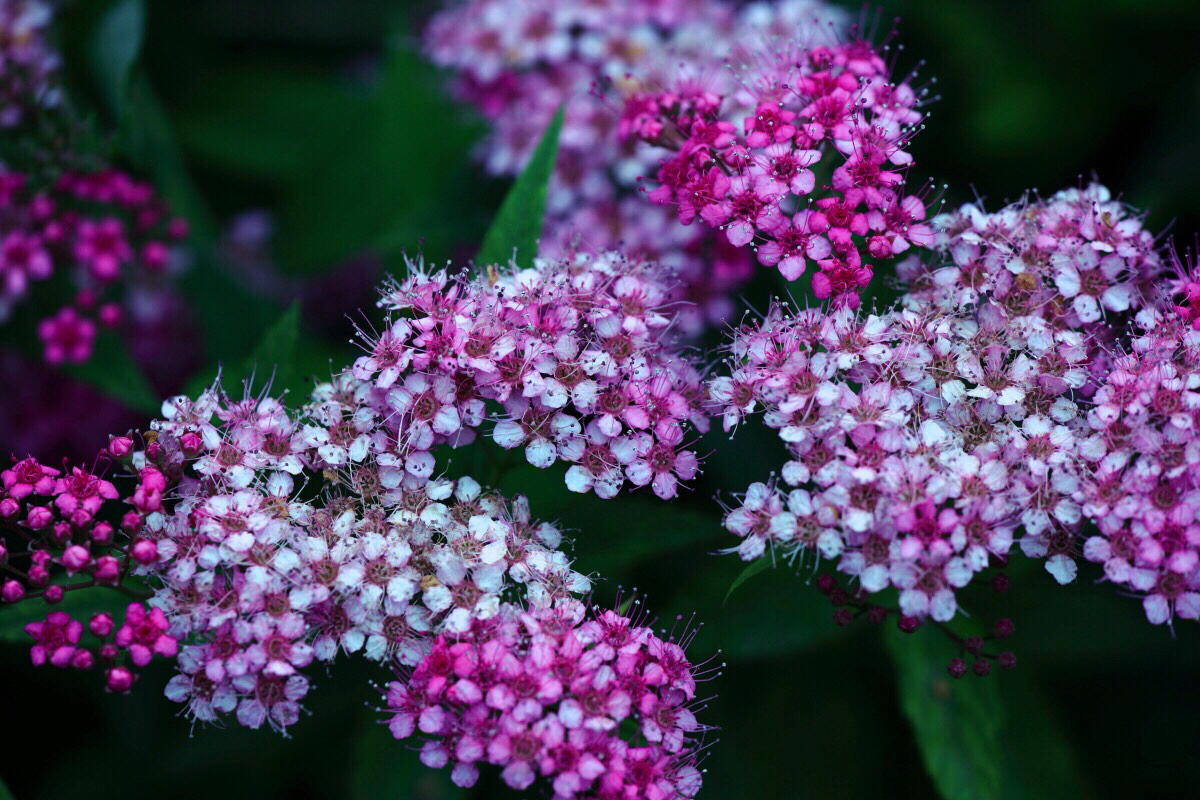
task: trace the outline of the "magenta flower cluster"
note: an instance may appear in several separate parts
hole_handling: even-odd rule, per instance
[[[815,41],[834,41],[842,22],[841,12],[810,0],[750,3],[739,10],[720,0],[672,0],[656,3],[583,0],[538,0],[516,3],[505,0],[469,0],[450,4],[432,19],[424,36],[427,54],[434,63],[454,70],[454,92],[483,113],[493,129],[480,148],[480,157],[491,174],[510,175],[519,173],[558,107],[566,108],[557,164],[549,191],[543,256],[566,257],[581,249],[593,252],[619,248],[629,256],[654,262],[677,275],[674,297],[690,301],[678,309],[680,329],[695,334],[706,324],[721,323],[735,315],[729,295],[750,277],[752,269],[746,252],[732,247],[702,227],[678,227],[667,210],[648,209],[634,190],[638,177],[650,173],[664,152],[622,141],[617,131],[619,97],[635,88],[667,84],[683,63],[707,71],[727,56],[800,31]]]
[[[131,571],[157,558],[153,543],[139,539],[131,531],[138,512],[134,509],[116,524],[106,519],[102,510],[119,497],[114,484],[87,470],[76,467],[66,471],[48,467],[28,457],[0,473],[0,529],[25,544],[22,550],[0,544],[0,566],[7,574],[0,588],[0,600],[7,605],[26,599],[54,606],[62,602],[67,593],[98,586],[120,588]],[[114,619],[106,613],[92,616],[86,628],[97,641],[81,641],[85,625],[60,610],[24,628],[36,641],[31,653],[33,663],[80,669],[105,668],[107,689],[126,692],[136,677],[133,667],[144,667],[155,654],[170,658],[176,654],[176,639],[168,635],[163,612],[134,603],[127,607],[123,624],[114,630]],[[162,476],[151,470],[138,476],[134,499],[154,494]],[[110,445],[109,453],[130,450],[130,440],[117,437]]]
[[[69,591],[109,585],[153,593],[146,604],[131,604],[121,627],[101,613],[86,622],[60,610],[29,626],[32,662],[80,668],[108,664],[108,688],[124,692],[154,655],[177,659],[178,672],[165,691],[194,720],[214,723],[229,714],[245,727],[286,730],[300,718],[312,666],[349,652],[402,669],[388,696],[430,703],[420,714],[422,732],[443,735],[423,751],[427,764],[456,758],[455,781],[474,782],[478,763],[493,762],[512,786],[528,786],[536,773],[549,777],[561,797],[601,785],[604,797],[686,797],[699,789],[697,723],[691,710],[697,674],[678,644],[615,612],[587,612],[576,598],[590,588],[590,580],[572,569],[555,526],[533,521],[523,497],[509,503],[469,478],[425,480],[406,487],[408,473],[387,446],[383,426],[372,429],[365,395],[379,390],[345,373],[315,389],[310,403],[292,413],[270,396],[233,401],[216,389],[168,401],[143,450],[120,436],[101,455],[137,481],[123,501],[113,483],[76,468],[68,477],[29,458],[3,473],[3,519],[19,534],[48,531],[47,544],[33,553],[4,553],[10,578],[1,590],[6,603],[39,597],[54,605]],[[427,676],[440,670],[449,647],[455,654],[456,683],[441,698]],[[453,300],[454,292],[415,280],[429,299]],[[628,718],[640,722],[635,740],[617,727]],[[400,738],[412,732],[394,718],[391,731]],[[609,318],[596,303],[596,325]],[[96,520],[117,515],[117,526]]]
[[[65,172],[47,187],[37,187],[32,177],[21,172],[0,171],[0,301],[0,322],[8,318],[14,307],[26,297],[35,283],[46,281],[57,273],[67,272],[76,292],[74,300],[40,322],[37,331],[43,345],[45,360],[51,364],[84,362],[90,358],[99,327],[113,328],[121,324],[132,288],[162,283],[170,267],[171,245],[187,235],[186,221],[171,217],[154,188],[118,170],[109,169],[92,172]]]
[[[698,470],[697,456],[687,448],[687,431],[707,429],[698,370],[670,341],[669,283],[649,264],[610,253],[595,255],[580,253],[568,261],[537,260],[535,268],[517,270],[490,268],[475,276],[430,273],[415,264],[409,277],[387,288],[380,303],[390,314],[380,334],[363,334],[368,351],[343,378],[355,381],[355,407],[345,409],[356,421],[364,447],[380,450],[403,474],[404,486],[419,486],[435,472],[434,446],[470,444],[480,426],[490,419],[492,441],[506,449],[523,448],[528,463],[541,468],[567,461],[566,483],[571,490],[612,497],[627,483],[651,487],[661,499],[675,496],[679,481],[691,479]],[[313,431],[312,443],[334,442],[334,430]]]
[[[857,307],[859,291],[869,283],[874,269],[863,258],[887,259],[912,247],[933,244],[923,201],[904,191],[904,172],[913,161],[905,146],[923,117],[917,109],[922,93],[906,79],[895,83],[881,54],[865,39],[813,47],[792,41],[714,74],[685,74],[661,88],[651,87],[628,96],[618,128],[623,139],[639,140],[673,152],[658,168],[650,201],[675,206],[684,225],[699,220],[722,231],[733,246],[755,245],[760,263],[777,267],[787,280],[797,279],[813,261],[820,270],[811,279],[815,296],[836,306]],[[830,157],[839,160],[828,185],[818,187],[815,169]]]
[[[650,628],[614,611],[587,611],[581,602],[572,602],[556,608],[525,611],[512,607],[462,633],[437,636],[429,654],[406,679],[390,683],[385,695],[394,737],[404,740],[418,731],[425,737],[420,760],[436,769],[453,763],[452,778],[459,787],[476,783],[479,763],[496,764],[509,787],[525,791],[540,779],[549,785],[555,798],[647,798],[661,800],[694,796],[701,785],[696,734],[703,729],[693,713],[697,674],[678,643],[658,637]]]

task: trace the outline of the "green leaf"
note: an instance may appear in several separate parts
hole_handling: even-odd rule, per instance
[[[110,331],[101,331],[96,338],[92,356],[87,362],[77,365],[64,365],[64,371],[81,381],[124,403],[131,408],[150,415],[158,414],[160,407],[160,399],[138,366],[132,359],[118,336]]]
[[[269,380],[275,389],[284,390],[292,384],[295,372],[296,350],[300,335],[299,321],[300,313],[299,305],[295,303],[267,329],[253,350],[237,368],[226,368],[221,373],[222,385],[231,395],[239,395],[244,383],[253,379],[253,388],[264,386]],[[219,374],[215,367],[210,367],[193,376],[185,388],[185,393],[193,397],[211,385]]]
[[[946,667],[950,659],[957,655],[957,649],[943,633],[928,624],[912,634],[904,634],[891,625],[885,632],[885,644],[895,664],[901,705],[914,731],[926,768],[944,800],[994,800],[1001,797],[1003,705],[998,684],[1005,676],[995,674],[982,679],[970,674],[958,680],[949,677]]]
[[[90,587],[66,592],[62,601],[52,606],[35,597],[12,605],[0,606],[0,642],[32,644],[32,639],[24,629],[25,625],[43,620],[48,614],[59,611],[67,612],[75,619],[85,622],[95,613],[110,613],[118,624],[124,619],[124,611],[133,600],[129,596],[110,588]]]
[[[486,235],[475,262],[480,265],[508,264],[510,259],[521,265],[529,266],[537,253],[538,240],[541,234],[548,186],[557,156],[559,136],[566,108],[561,106],[548,126],[530,160],[506,197],[492,225]]]
[[[3,780],[0,780],[0,800],[14,800],[16,799]]]
[[[124,117],[129,94],[131,70],[141,50],[145,24],[145,10],[142,0],[118,0],[103,14],[92,33],[88,45],[88,54],[93,73],[93,77],[114,118],[120,119]]]
[[[1007,714],[1003,738],[1003,764],[1001,797],[1005,800],[1024,800],[1035,797],[1083,799],[1092,796],[1085,780],[1069,732],[1057,715],[1052,701],[1038,685],[1029,669],[1021,665],[1013,674],[1003,676],[1002,697]]]
[[[745,567],[734,580],[730,586],[724,598],[723,605],[727,604],[734,591],[751,578],[755,576],[769,567],[770,563],[766,557],[761,557],[756,560]]]

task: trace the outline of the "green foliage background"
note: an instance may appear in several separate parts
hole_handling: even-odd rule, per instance
[[[559,470],[496,469],[503,490],[528,494],[535,514],[575,529],[577,563],[607,577],[596,598],[607,603],[620,585],[644,590],[668,627],[678,614],[705,622],[690,652],[725,665],[704,718],[719,727],[701,798],[1096,798],[1193,796],[1200,774],[1200,631],[1186,623],[1175,632],[1147,625],[1137,601],[1116,595],[1089,565],[1074,585],[1061,589],[1041,570],[1016,563],[1009,595],[969,592],[964,604],[985,621],[1007,614],[1016,622],[1017,671],[984,679],[947,680],[948,643],[931,630],[908,637],[861,623],[839,630],[802,564],[749,576],[731,592],[743,565],[710,554],[725,544],[714,496],[764,477],[783,460],[774,437],[746,425],[734,442],[717,433],[700,443],[710,460],[695,490],[669,505],[644,494],[611,502],[566,493]],[[216,237],[222,223],[250,206],[276,210],[275,257],[287,276],[344,285],[338,299],[347,310],[371,304],[370,283],[417,249],[434,261],[474,255],[509,186],[485,176],[467,156],[482,124],[446,97],[443,81],[415,52],[416,32],[430,4],[377,0],[80,0],[69,6],[64,38],[70,78],[118,134],[110,146],[155,177],[196,228],[197,258],[187,288],[202,320],[206,364],[188,386],[204,385],[222,364],[227,385],[278,362],[274,383],[302,396],[312,377],[352,358],[351,321],[328,318],[320,298],[284,292],[268,302],[245,290],[221,259]],[[1048,192],[1098,176],[1133,204],[1147,208],[1156,231],[1173,222],[1186,244],[1200,227],[1199,65],[1190,50],[1200,16],[1191,0],[1022,0],[1013,2],[888,0],[879,17],[902,15],[900,69],[923,60],[941,98],[915,145],[917,172],[945,184],[948,203],[984,196],[991,208],[1033,186]],[[191,727],[161,695],[166,669],[148,669],[131,698],[106,696],[86,677],[28,668],[25,647],[0,645],[9,735],[0,747],[0,774],[18,798],[342,798],[487,798],[512,796],[492,777],[468,793],[419,765],[412,745],[391,741],[373,709],[379,698],[368,682],[387,677],[350,661],[317,678],[308,718],[288,741],[268,732]],[[117,347],[89,379],[145,414],[155,404]],[[478,472],[496,453],[454,454],[451,470]],[[19,621],[0,615],[0,640],[20,643]],[[365,269],[345,271],[366,250],[373,254]],[[488,252],[519,245],[488,239]]]

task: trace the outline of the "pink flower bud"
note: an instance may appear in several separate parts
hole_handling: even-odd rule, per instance
[[[143,265],[148,271],[155,272],[160,272],[164,270],[168,264],[169,258],[169,249],[163,242],[152,241],[147,243],[143,246],[141,255]]]
[[[46,585],[49,581],[49,573],[46,568],[39,565],[35,565],[30,568],[27,573],[30,586],[39,588]]]
[[[61,560],[63,565],[69,574],[73,574],[86,568],[92,561],[91,556],[87,548],[81,545],[73,545],[65,550]]]
[[[26,523],[32,530],[41,530],[49,526],[53,519],[53,514],[47,507],[35,506],[29,510],[26,519]]]
[[[121,667],[113,667],[108,670],[106,676],[106,689],[111,692],[124,693],[130,689],[135,679],[134,674],[128,669]]]
[[[101,325],[107,328],[113,328],[120,324],[122,317],[122,312],[120,307],[114,303],[107,303],[100,307],[97,313],[97,319]]]
[[[162,456],[163,452],[161,444],[156,441],[148,444],[145,450],[146,458],[152,461],[157,461]]]
[[[188,236],[189,231],[189,224],[187,220],[183,218],[174,218],[168,223],[167,232],[170,237],[177,240],[180,240]]]
[[[60,521],[53,526],[51,535],[55,542],[60,544],[64,544],[71,539],[73,531],[70,523],[64,521]]]
[[[204,448],[203,441],[199,434],[192,432],[187,432],[181,438],[181,446],[185,455],[192,456],[198,455]]]
[[[104,545],[111,544],[113,540],[114,529],[110,524],[103,522],[96,524],[91,531],[91,538],[94,543],[98,545]]]
[[[114,627],[114,623],[110,614],[99,613],[93,615],[89,624],[89,629],[94,636],[104,638],[110,635]]]
[[[70,666],[76,669],[83,670],[90,669],[94,664],[94,656],[89,650],[83,649],[79,649],[73,655],[70,662]]]
[[[25,597],[25,589],[23,585],[14,579],[10,579],[4,582],[3,589],[0,589],[0,598],[6,603],[14,603],[19,601]]]
[[[112,661],[116,659],[120,652],[120,649],[115,643],[107,642],[100,647],[99,654],[101,659],[108,661]]]
[[[5,545],[0,541],[0,562],[3,562],[7,560],[7,549]]]
[[[122,529],[128,532],[133,532],[140,529],[142,521],[141,515],[134,511],[129,511],[123,515],[121,525]]]
[[[133,442],[128,436],[117,436],[111,438],[107,449],[109,454],[115,458],[121,459],[127,456],[133,449]]]
[[[7,497],[0,501],[0,518],[10,519],[16,516],[20,513],[20,503],[15,499]]]
[[[97,559],[95,563],[94,578],[98,584],[114,584],[118,581],[120,574],[120,567],[116,558],[111,556],[105,556]]]
[[[56,604],[62,601],[65,591],[61,585],[54,584],[47,587],[44,592],[43,597],[44,601],[48,604]]]
[[[143,539],[136,542],[132,548],[132,556],[136,561],[144,566],[152,564],[157,558],[158,554],[155,542]]]

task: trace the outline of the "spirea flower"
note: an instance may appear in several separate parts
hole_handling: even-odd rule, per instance
[[[700,787],[698,736],[704,729],[693,712],[698,671],[683,652],[690,636],[678,641],[660,638],[647,626],[613,611],[588,611],[576,600],[552,608],[530,609],[505,604],[496,616],[459,633],[439,635],[425,659],[386,688],[386,709],[391,735],[403,740],[418,732],[425,738],[420,759],[431,768],[452,765],[452,778],[458,786],[473,786],[483,765],[493,765],[510,788],[524,791],[540,781],[557,798],[678,798],[694,796]]]
[[[81,289],[70,303],[40,322],[37,333],[43,342],[45,360],[51,364],[84,362],[90,358],[98,328],[126,327],[146,330],[155,322],[155,309],[165,309],[170,301],[161,283],[170,261],[170,246],[186,235],[186,223],[170,216],[164,203],[152,187],[116,169],[64,173],[48,186],[36,186],[28,174],[12,171],[0,172],[0,300],[0,322],[8,318],[17,304],[25,300],[34,287],[65,271]]]
[[[781,549],[789,558],[801,556],[830,559],[868,594],[895,587],[903,615],[948,620],[957,612],[956,592],[992,563],[1005,558],[1017,537],[1027,555],[1047,558],[1047,569],[1063,583],[1076,572],[1070,554],[1081,522],[1075,452],[1087,426],[1075,394],[1087,380],[1085,341],[1079,333],[1010,325],[997,305],[956,316],[909,311],[863,314],[848,309],[792,311],[776,305],[762,321],[736,331],[730,350],[730,373],[710,382],[709,395],[722,407],[727,430],[751,413],[762,411],[765,424],[778,431],[791,456],[776,484],[754,484],[726,518],[726,528],[743,539],[736,552],[748,561],[762,556],[768,547]]]
[[[725,65],[719,59],[655,84],[646,82],[627,93],[619,130],[623,140],[665,149],[649,200],[676,208],[680,221],[688,225],[697,220],[722,231],[732,246],[755,246],[761,263],[777,267],[789,281],[798,278],[812,261],[818,269],[811,282],[815,296],[839,306],[857,307],[859,291],[869,283],[874,269],[865,259],[890,258],[914,246],[927,247],[934,241],[923,200],[904,191],[903,171],[913,162],[906,145],[923,118],[918,108],[922,94],[907,78],[895,82],[882,56],[868,41],[853,38],[828,42],[803,29],[791,38],[736,51]],[[832,163],[831,181],[818,187],[815,169]]]
[[[650,487],[663,499],[676,495],[678,482],[694,477],[698,460],[686,447],[687,431],[706,428],[698,371],[668,337],[672,311],[667,301],[669,286],[653,265],[611,253],[593,256],[581,252],[561,261],[537,260],[535,268],[501,271],[491,267],[478,277],[426,271],[421,264],[410,265],[410,276],[385,288],[380,305],[390,313],[381,332],[362,335],[368,352],[347,372],[319,391],[304,436],[326,465],[352,464],[372,453],[396,469],[390,478],[410,488],[422,485],[433,474],[435,445],[467,445],[487,422],[492,441],[506,449],[521,448],[527,461],[540,468],[566,461],[568,488],[612,498],[626,482]]]
[[[1141,595],[1147,618],[1156,625],[1178,618],[1200,619],[1200,432],[1200,335],[1184,317],[1171,314],[1171,309],[1145,309],[1137,315],[1135,333],[1129,353],[1116,357],[1097,391],[1087,418],[1089,433],[1078,446],[1085,462],[1077,494],[1084,514],[1100,529],[1087,539],[1082,552],[1087,559],[1103,565],[1105,578]]]
[[[612,91],[626,92],[637,86],[662,84],[684,63],[708,68],[741,46],[762,46],[774,37],[799,35],[812,40],[831,39],[843,23],[843,13],[812,0],[750,3],[737,11],[718,0],[689,0],[616,2],[473,0],[451,3],[431,20],[425,34],[425,48],[432,61],[455,72],[454,91],[486,115],[493,129],[480,148],[480,157],[491,174],[512,175],[521,171],[541,133],[561,105],[566,111],[557,164],[549,191],[543,254],[558,257],[581,247],[593,251],[622,248],[673,268],[677,275],[676,295],[696,302],[682,313],[678,324],[688,333],[698,332],[704,324],[724,322],[732,311],[729,294],[749,277],[746,253],[719,245],[704,227],[682,228],[669,224],[669,215],[648,213],[633,189],[639,176],[651,173],[661,152],[631,146],[617,135],[619,111],[613,107]]]

